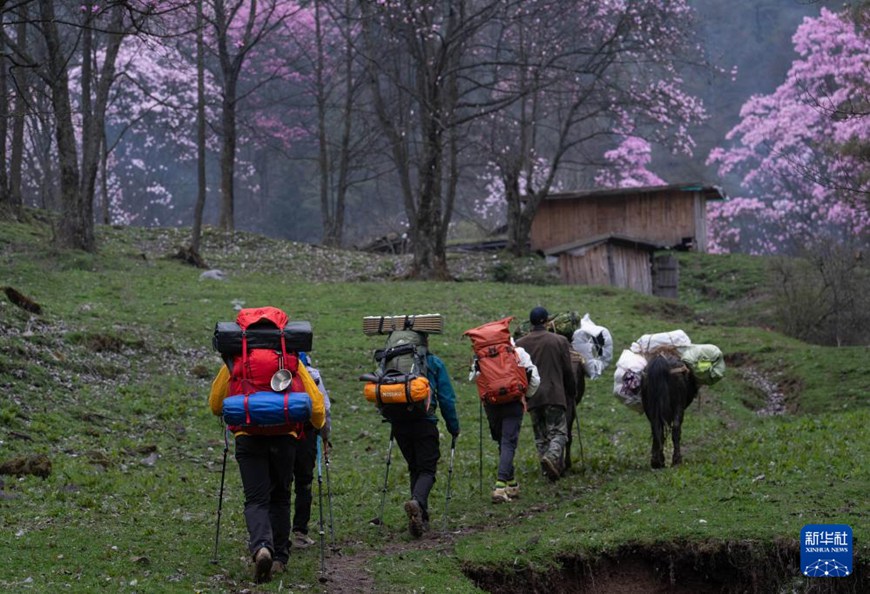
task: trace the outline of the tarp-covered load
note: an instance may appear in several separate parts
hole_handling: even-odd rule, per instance
[[[692,345],[691,341],[684,331],[679,329],[674,331],[643,335],[630,345],[630,351],[641,354],[648,354],[657,348],[668,347],[682,347]]]
[[[679,347],[681,360],[691,369],[700,384],[711,385],[719,381],[725,374],[725,364],[722,352],[717,346],[710,344],[695,344],[687,346]]]
[[[587,312],[580,321],[580,327],[574,332],[571,340],[573,349],[582,356],[585,373],[591,379],[595,379],[600,376],[612,360],[613,352],[613,343],[611,335],[608,329],[593,322]]]
[[[616,364],[616,369],[614,375],[614,396],[626,406],[637,412],[643,412],[640,389],[642,377],[647,361],[645,357],[628,349],[624,349]]]
[[[630,348],[623,351],[615,367],[613,395],[621,402],[633,410],[642,413],[642,406],[640,390],[642,377],[649,357],[654,356],[656,352],[663,349],[676,351],[700,384],[711,385],[721,380],[725,372],[725,364],[723,354],[717,346],[710,344],[693,344],[683,329],[674,331],[643,335],[631,344]]]
[[[564,336],[571,342],[574,333],[579,327],[581,320],[578,313],[573,310],[568,312],[561,312],[550,316],[547,321],[546,326],[547,330]],[[519,324],[513,335],[516,340],[528,334],[531,330],[531,324],[529,320],[525,320]]]

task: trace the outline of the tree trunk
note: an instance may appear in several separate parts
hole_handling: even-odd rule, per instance
[[[101,220],[104,225],[109,225],[111,221],[110,198],[108,184],[108,159],[109,149],[104,126],[102,137],[100,155],[101,153],[100,168],[101,210]]]
[[[231,91],[227,88],[222,104],[222,125],[223,137],[220,160],[221,176],[221,209],[219,221],[220,228],[226,231],[234,231],[234,174],[236,143],[235,112],[235,105],[234,100],[230,98]]]
[[[197,104],[196,108],[197,118],[197,196],[194,211],[192,235],[190,245],[190,252],[199,255],[202,231],[203,216],[206,199],[207,182],[206,173],[206,128],[205,105],[204,76],[203,0],[198,0],[196,7],[196,40],[197,54],[196,58],[197,70]]]
[[[42,33],[45,38],[50,72],[47,82],[50,86],[52,104],[55,120],[55,128],[59,169],[61,210],[59,223],[56,232],[55,241],[62,248],[80,249],[94,252],[95,246],[93,222],[83,203],[79,185],[80,181],[77,152],[65,56],[61,49],[60,38],[55,19],[52,0],[40,0]]]
[[[7,207],[11,206],[11,202],[9,193],[9,189],[7,149],[8,143],[10,103],[9,100],[9,83],[7,73],[7,68],[5,63],[0,63],[0,205]],[[2,38],[0,38],[0,52],[6,54],[6,45]]]
[[[27,101],[26,94],[29,90],[27,68],[17,68],[13,76],[13,80],[16,88],[12,119],[12,131],[11,152],[9,170],[9,197],[11,205],[19,214],[23,204],[23,198],[21,189],[24,151],[24,135]],[[16,29],[16,42],[19,47],[26,47],[28,10],[27,3],[23,3],[19,8],[19,22]]]

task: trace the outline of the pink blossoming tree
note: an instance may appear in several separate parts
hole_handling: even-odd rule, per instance
[[[867,242],[870,228],[870,159],[866,158],[870,137],[870,40],[867,27],[860,27],[846,14],[823,9],[817,18],[806,18],[792,38],[799,57],[792,65],[784,82],[770,95],[752,97],[741,109],[742,121],[726,135],[731,146],[714,149],[707,160],[725,177],[736,179],[740,187],[739,196],[710,207],[711,251],[743,251],[751,253],[791,253],[817,239]]]

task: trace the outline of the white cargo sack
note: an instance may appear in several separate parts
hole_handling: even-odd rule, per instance
[[[636,341],[631,344],[630,350],[635,353],[645,355],[658,348],[663,347],[686,347],[692,345],[691,341],[684,331],[679,329],[674,331],[643,335]]]
[[[641,393],[641,385],[642,375],[647,363],[646,357],[626,349],[622,353],[617,362],[614,377],[614,385],[613,389],[614,395],[621,403],[637,412],[643,412]]]
[[[572,348],[583,356],[585,373],[591,380],[599,377],[611,362],[613,353],[613,343],[611,334],[607,328],[595,324],[591,319],[589,313],[586,313],[581,320],[579,328],[572,335]]]

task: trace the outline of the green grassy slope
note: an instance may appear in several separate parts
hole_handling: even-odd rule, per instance
[[[0,475],[0,588],[39,591],[236,591],[253,587],[243,560],[245,533],[240,482],[234,460],[228,460],[218,564],[211,564],[223,445],[221,426],[205,406],[209,385],[220,360],[210,346],[214,323],[235,318],[234,304],[282,306],[293,318],[311,321],[315,334],[313,355],[333,399],[333,448],[330,473],[336,535],[342,554],[331,554],[327,566],[367,551],[408,549],[397,564],[393,556],[371,558],[382,591],[477,591],[461,571],[544,572],[573,556],[589,557],[635,544],[686,543],[701,550],[710,543],[751,542],[762,559],[774,542],[796,547],[800,529],[806,523],[848,523],[853,528],[860,558],[866,559],[868,536],[868,356],[870,348],[815,348],[761,328],[741,327],[733,304],[756,283],[757,263],[696,255],[682,264],[684,286],[694,287],[680,304],[617,289],[492,283],[340,282],[330,267],[335,260],[364,279],[395,268],[394,262],[237,235],[231,242],[210,235],[203,253],[207,261],[228,273],[225,282],[199,280],[200,271],[164,257],[183,232],[99,229],[103,249],[96,255],[52,251],[46,226],[0,223],[0,285],[13,287],[41,305],[44,313],[35,317],[0,297],[0,464],[24,455],[45,454],[53,467],[49,477]],[[568,478],[552,486],[540,477],[528,422],[524,423],[517,466],[524,497],[510,505],[492,506],[487,497],[496,464],[496,447],[483,433],[483,494],[479,488],[479,408],[474,385],[466,381],[471,349],[463,330],[510,314],[522,318],[538,303],[552,311],[588,312],[613,334],[615,357],[641,334],[682,328],[697,343],[716,343],[729,357],[726,379],[702,390],[700,401],[690,409],[684,429],[684,466],[657,472],[648,470],[648,424],[612,397],[612,368],[589,385],[580,409],[584,463]],[[382,528],[367,523],[378,514],[389,431],[363,397],[357,376],[372,369],[371,353],[382,342],[361,332],[365,315],[432,312],[445,314],[446,332],[431,339],[430,348],[445,360],[458,394],[462,432],[456,453],[449,513],[450,546],[420,549],[407,537],[402,509],[408,479],[395,448]],[[310,548],[291,558],[292,575],[261,590],[318,590],[319,551]],[[440,476],[431,496],[434,528],[442,528],[449,454],[443,440]],[[766,398],[759,376],[784,392],[789,413],[775,418],[756,415]]]

